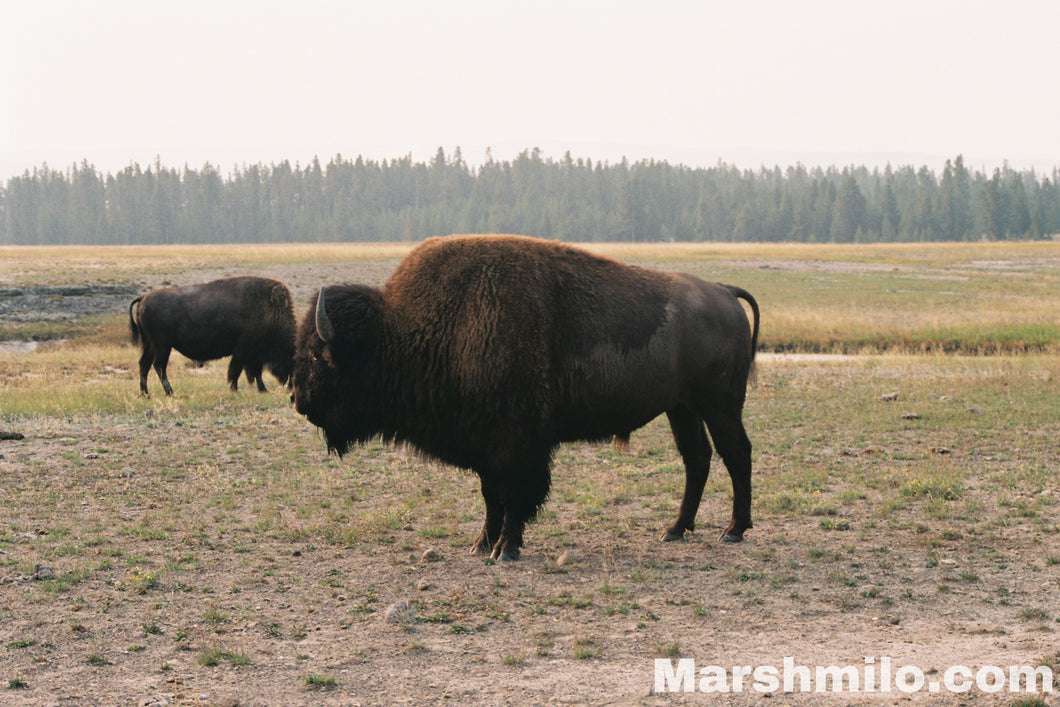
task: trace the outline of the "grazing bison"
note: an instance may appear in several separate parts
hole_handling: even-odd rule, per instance
[[[172,348],[196,362],[232,356],[226,376],[232,389],[237,391],[240,374],[245,368],[248,384],[257,381],[258,391],[266,391],[262,378],[263,367],[267,366],[281,384],[287,384],[292,370],[296,324],[291,293],[282,282],[267,278],[246,276],[222,279],[203,284],[154,290],[132,301],[129,311],[129,323],[132,342],[143,347],[139,361],[141,394],[148,396],[147,375],[153,364],[167,396],[173,392],[167,376],[167,365]]]
[[[734,483],[733,516],[722,540],[738,542],[751,526],[751,448],[741,417],[757,340],[759,315],[756,300],[741,288],[706,282],[691,276],[629,266],[559,243],[514,236],[456,236],[430,239],[411,252],[381,289],[360,285],[323,286],[307,312],[298,332],[291,396],[298,411],[323,430],[329,450],[344,455],[352,445],[374,438],[409,443],[431,457],[477,472],[485,505],[485,524],[472,549],[502,560],[518,559],[526,522],[533,518],[548,496],[553,452],[563,441],[620,439],[665,412],[687,473],[678,519],[666,530],[664,540],[674,540],[693,528],[713,453],[707,429]],[[739,300],[746,300],[754,314],[753,329]]]

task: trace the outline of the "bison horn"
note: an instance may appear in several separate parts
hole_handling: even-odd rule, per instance
[[[318,336],[322,341],[327,342],[333,339],[335,334],[334,328],[327,314],[325,304],[325,288],[322,287],[318,295],[316,311],[316,328]]]

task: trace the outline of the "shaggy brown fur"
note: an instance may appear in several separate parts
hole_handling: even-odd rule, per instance
[[[203,284],[155,290],[135,299],[130,305],[129,324],[132,342],[143,347],[139,361],[141,394],[148,396],[147,375],[153,365],[167,395],[173,392],[167,376],[167,365],[172,348],[196,362],[232,356],[226,377],[232,390],[236,390],[241,372],[245,369],[248,383],[256,382],[259,391],[266,391],[262,378],[262,370],[266,365],[281,384],[286,384],[292,371],[296,325],[291,293],[282,282],[268,278],[246,276],[222,279]]]
[[[728,469],[734,485],[733,517],[724,539],[737,542],[751,525],[751,449],[741,419],[747,383],[752,370],[758,330],[758,304],[745,290],[692,277],[626,265],[560,243],[515,236],[456,236],[428,240],[411,252],[381,289],[357,285],[325,286],[306,314],[299,330],[292,387],[296,409],[324,431],[329,448],[343,455],[354,444],[376,437],[406,442],[445,462],[474,470],[479,475],[486,508],[485,525],[473,549],[501,559],[517,559],[525,526],[548,496],[553,451],[561,442],[623,437],[665,412],[686,466],[686,489],[677,520],[668,528],[665,539],[676,539],[692,528],[713,454],[707,428]],[[755,317],[752,327],[739,299],[748,302]]]

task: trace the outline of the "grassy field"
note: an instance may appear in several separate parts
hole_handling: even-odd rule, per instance
[[[1025,243],[923,244],[904,245],[612,244],[589,246],[594,250],[629,262],[688,272],[709,279],[741,285],[755,294],[763,309],[762,345],[765,350],[817,352],[948,352],[952,353],[1059,352],[1060,344],[1060,242]],[[281,277],[302,297],[323,283],[360,278],[379,285],[411,245],[312,244],[300,245],[31,248],[0,248],[0,287],[19,284],[58,284],[81,283],[161,285],[195,283],[209,277],[248,271]],[[18,330],[0,321],[0,338],[16,338]],[[38,335],[61,336],[61,327],[54,326]]]
[[[176,355],[169,368],[176,396],[139,397],[133,349],[122,342],[123,312],[104,316],[97,333],[31,352],[0,351],[0,432],[23,436],[0,444],[0,704],[388,704],[446,697],[454,704],[556,703],[697,704],[702,696],[652,694],[653,659],[691,657],[701,664],[776,665],[787,655],[806,665],[863,665],[865,656],[884,656],[937,673],[952,665],[1051,665],[1059,677],[1060,586],[1060,365],[1055,334],[1025,342],[1016,331],[1057,327],[1060,251],[1055,244],[920,247],[601,246],[620,259],[695,272],[748,287],[760,299],[767,347],[811,351],[889,351],[881,356],[762,355],[757,386],[750,390],[745,420],[754,446],[754,526],[741,546],[716,542],[731,507],[731,487],[719,462],[706,489],[697,532],[684,542],[662,544],[658,539],[677,511],[684,475],[663,420],[634,433],[628,453],[599,445],[566,445],[557,452],[552,497],[528,532],[522,561],[492,566],[466,554],[481,524],[482,504],[473,476],[375,443],[341,460],[326,456],[321,436],[291,409],[284,390],[228,392],[223,360],[196,369]],[[304,248],[0,251],[0,286],[94,282],[158,284],[245,270],[281,276],[305,297],[321,278],[381,281],[405,248]],[[1031,350],[1018,356],[943,355],[916,337],[945,330],[960,351]],[[1028,705],[1052,702],[972,689],[969,704]],[[780,695],[785,704],[860,704],[851,695]],[[413,612],[390,624],[383,609],[402,598]],[[726,704],[760,704],[754,692],[728,696]],[[912,697],[915,704],[953,704],[925,694]]]

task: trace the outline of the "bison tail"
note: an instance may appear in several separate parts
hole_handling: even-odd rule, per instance
[[[749,380],[754,381],[756,372],[755,361],[758,342],[760,319],[760,314],[758,305],[754,297],[747,291],[737,286],[727,285],[727,287],[734,296],[747,302],[752,311],[751,367],[749,374]]]
[[[141,334],[139,322],[137,318],[134,314],[134,310],[144,297],[141,296],[134,299],[131,303],[129,309],[129,326],[131,342],[135,345],[139,344],[141,338]]]

